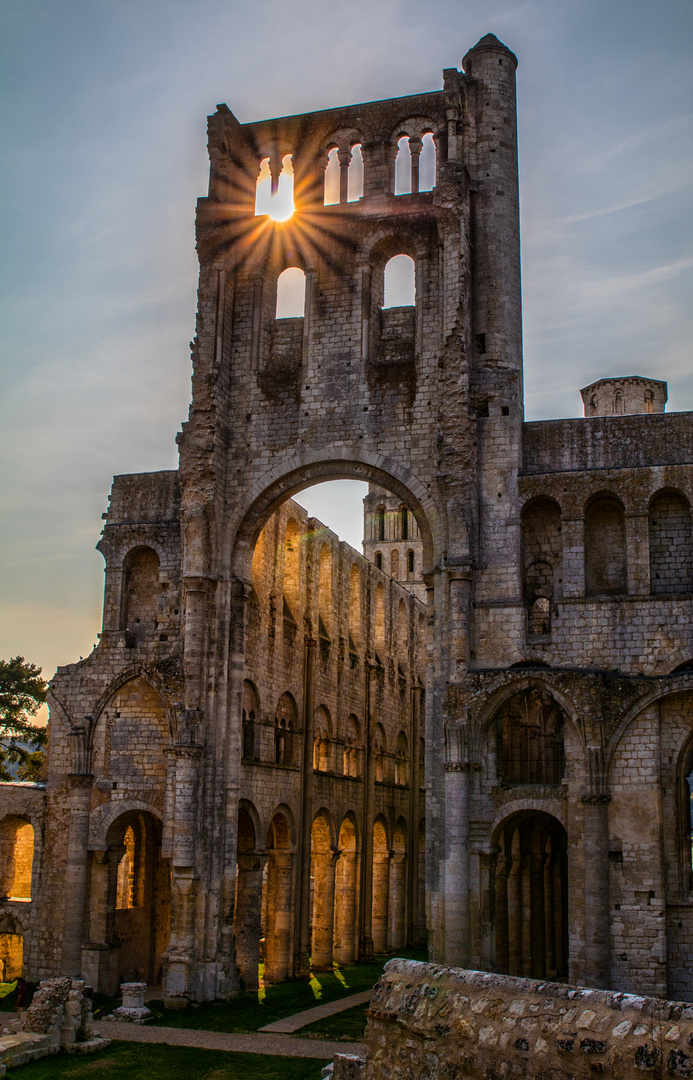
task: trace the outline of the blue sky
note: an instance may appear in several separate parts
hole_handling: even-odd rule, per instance
[[[2,554],[0,657],[23,653],[46,672],[89,652],[99,626],[104,563],[94,550],[113,473],[176,467],[175,434],[186,415],[190,390],[189,345],[194,333],[196,269],[193,234],[195,199],[206,192],[205,117],[222,101],[243,121],[440,88],[442,68],[460,66],[464,52],[492,30],[519,56],[518,83],[527,418],[580,415],[579,388],[604,375],[639,373],[669,380],[669,409],[693,409],[691,284],[693,277],[692,3],[688,0],[356,0],[345,6],[307,0],[195,0],[4,0],[0,12],[1,179],[0,510]],[[346,529],[359,516],[343,500],[312,490],[309,509],[335,527],[340,506]]]

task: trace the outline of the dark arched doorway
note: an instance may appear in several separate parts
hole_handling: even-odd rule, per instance
[[[502,973],[538,979],[565,979],[568,975],[568,921],[567,834],[562,824],[553,816],[543,811],[524,810],[512,815],[499,826],[494,835],[495,865],[491,877],[494,896],[495,970]]]
[[[109,829],[108,838],[110,857],[105,864],[112,869],[108,876],[108,911],[114,940],[118,946],[118,979],[143,981],[155,985],[162,981],[163,954],[169,943],[171,907],[171,876],[170,861],[161,857],[161,822],[147,811],[130,811],[118,817]]]

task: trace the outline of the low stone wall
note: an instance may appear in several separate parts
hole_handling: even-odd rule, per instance
[[[646,1077],[693,1077],[693,1005],[589,989],[396,959],[389,962],[372,998],[366,1035],[367,1054],[363,1080],[405,1080],[422,1077],[433,1080],[576,1080],[602,1075],[623,1080],[642,1080]]]

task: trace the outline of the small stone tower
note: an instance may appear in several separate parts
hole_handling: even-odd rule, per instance
[[[664,413],[668,395],[666,382],[638,376],[602,379],[584,388],[580,391],[584,406],[584,417],[660,413]]]

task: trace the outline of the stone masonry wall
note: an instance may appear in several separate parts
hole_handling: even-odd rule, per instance
[[[367,1053],[364,1080],[403,1080],[410,1077],[428,1077],[446,1080],[575,1080],[605,1074],[621,1080],[639,1080],[644,1076],[693,1077],[693,1009],[684,1003],[574,987],[402,960],[389,961],[371,1002],[366,1037]]]

